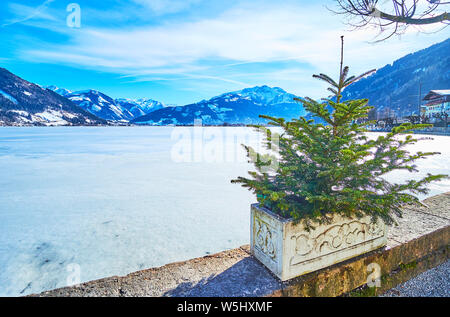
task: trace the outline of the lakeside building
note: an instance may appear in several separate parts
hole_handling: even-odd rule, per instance
[[[421,109],[422,114],[431,119],[435,119],[446,115],[446,116],[450,115],[450,89],[445,90],[432,90],[422,99],[427,102]]]

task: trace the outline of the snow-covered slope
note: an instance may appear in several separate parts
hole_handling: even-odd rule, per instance
[[[135,100],[129,99],[120,98],[115,100],[117,104],[128,110],[133,116],[135,118],[139,118],[137,117],[143,116],[152,112],[166,107],[164,104],[158,101],[151,99],[144,98]]]
[[[128,121],[134,118],[133,114],[124,107],[123,107],[110,97],[98,91],[94,90],[86,90],[84,91],[77,91],[71,93],[65,96],[67,98],[85,110],[101,118],[106,120],[119,121]]]
[[[174,124],[177,125],[192,125],[195,119],[201,119],[203,123],[208,125],[233,124],[255,124],[268,122],[267,120],[259,118],[259,115],[266,115],[290,119],[304,115],[306,114],[301,104],[294,101],[295,95],[288,93],[282,89],[277,87],[272,88],[267,86],[256,86],[258,87],[249,88],[234,92],[226,93],[208,100],[204,100],[200,102],[180,107],[170,107],[158,110],[132,121],[137,124],[162,125]]]
[[[29,82],[13,74],[6,69],[0,68],[0,126],[5,125],[21,126],[22,125],[45,125],[49,126],[60,125],[93,125],[104,124],[106,122],[76,106],[74,103],[49,89],[45,89],[35,84]]]
[[[380,69],[373,75],[361,80],[345,89],[343,93],[344,99],[349,99],[368,98],[370,105],[375,107],[380,111],[386,111],[389,107],[391,111],[395,111],[397,116],[406,116],[414,112],[418,113],[419,93],[421,88],[422,99],[430,90],[450,89],[450,39],[447,40],[411,54],[409,54]]]

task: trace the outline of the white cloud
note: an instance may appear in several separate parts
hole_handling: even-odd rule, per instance
[[[182,11],[190,7],[195,4],[202,2],[204,0],[131,0],[135,3],[151,10],[154,14],[161,15],[169,13],[174,13]]]
[[[144,80],[171,76],[175,79],[185,78],[189,80],[195,78],[223,81],[240,86],[248,84],[251,77],[254,81],[281,83],[287,84],[287,79],[292,80],[289,86],[312,81],[309,74],[308,79],[300,78],[295,81],[295,76],[305,74],[283,70],[261,73],[261,79],[229,72],[225,76],[216,66],[222,64],[234,64],[238,68],[239,64],[253,62],[271,62],[283,60],[292,60],[311,65],[315,72],[337,73],[339,56],[340,34],[346,34],[346,64],[350,65],[355,74],[376,67],[380,67],[415,50],[423,48],[445,39],[449,34],[446,30],[434,36],[407,34],[401,39],[395,38],[376,44],[369,44],[376,33],[367,31],[345,32],[339,16],[335,16],[319,5],[286,5],[252,6],[247,4],[231,8],[218,16],[189,22],[183,21],[123,29],[85,28],[70,33],[72,37],[69,44],[46,45],[46,49],[23,50],[23,56],[29,59],[51,62],[73,64],[84,67],[106,70],[140,78]],[[151,7],[156,11],[163,9],[167,1],[133,0]],[[170,1],[173,5],[170,10],[182,10],[181,1]],[[197,1],[188,1],[185,6]],[[205,63],[205,61],[215,61],[215,63]]]
[[[46,12],[47,7],[56,0],[44,0],[39,6],[35,7],[14,3],[9,5],[11,13],[15,18],[2,25],[3,27],[19,23],[22,23],[35,18],[46,20],[54,21],[56,18],[52,15]]]
[[[57,45],[46,51],[31,51],[32,55],[69,62],[73,61],[87,65],[123,68],[150,68],[193,63],[202,59],[213,58],[232,60],[239,62],[254,61],[265,61],[285,59],[302,59],[313,62],[329,59],[329,54],[322,53],[323,49],[330,45],[330,38],[335,38],[339,32],[329,32],[329,26],[321,24],[320,16],[312,17],[310,13],[304,11],[300,13],[292,8],[283,6],[248,10],[232,9],[215,18],[205,19],[194,22],[183,22],[124,30],[102,29],[83,29],[74,34],[71,45]]]

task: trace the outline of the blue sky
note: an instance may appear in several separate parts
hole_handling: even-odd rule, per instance
[[[339,35],[346,35],[346,62],[355,74],[373,68],[379,68],[407,54],[447,39],[450,35],[450,28],[437,33],[421,34],[414,27],[401,37],[395,37],[380,43],[373,43],[377,30],[351,31],[343,22],[341,16],[333,15],[325,6],[333,7],[334,0],[319,1],[289,0],[278,1],[266,0],[47,0],[7,1],[0,2],[0,65],[28,80],[43,85],[54,85],[72,90],[97,89],[115,98],[152,98],[166,103],[183,105],[212,97],[222,93],[259,85],[277,86],[297,95],[318,98],[327,94],[324,85],[311,78],[312,74],[322,72],[335,75],[338,69]],[[67,6],[75,1],[81,8],[81,28],[67,27]]]

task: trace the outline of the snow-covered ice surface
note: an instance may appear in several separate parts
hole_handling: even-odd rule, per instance
[[[250,168],[239,143],[255,144],[257,138],[250,128],[204,128],[205,136],[204,153],[218,152],[220,156],[208,155],[203,158],[193,153],[191,163],[176,162],[173,155],[180,133],[171,138],[173,132],[187,131],[192,133],[192,128],[152,127],[55,127],[51,128],[0,128],[0,296],[19,296],[64,286],[80,278],[81,282],[114,275],[124,275],[137,270],[183,260],[240,246],[249,242],[249,205],[255,201],[251,193],[237,185],[230,184],[230,180],[240,175],[245,175]],[[425,172],[450,174],[450,137],[435,136],[433,141],[424,141],[415,148],[425,151],[442,151],[443,155],[425,160],[419,164]],[[431,185],[431,195],[450,191],[450,181]],[[216,132],[226,134],[227,130],[238,134],[235,145],[221,141]],[[239,149],[236,160],[226,154]],[[224,160],[215,163],[212,157],[220,158],[221,148]],[[406,177],[404,172],[393,176],[395,180]],[[197,149],[198,141],[193,141],[192,146]]]

